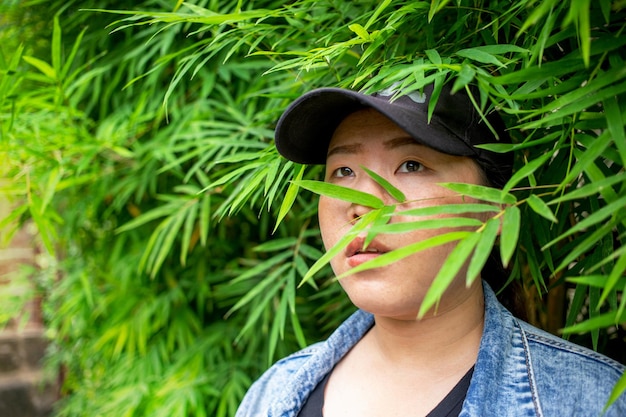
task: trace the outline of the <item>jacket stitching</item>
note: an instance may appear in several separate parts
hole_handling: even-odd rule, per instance
[[[515,320],[515,326],[519,329],[522,340],[522,343],[524,352],[526,368],[530,386],[530,390],[535,411],[536,415],[540,417],[543,417],[543,414],[539,400],[534,375],[528,342],[526,335],[526,333],[517,320]]]

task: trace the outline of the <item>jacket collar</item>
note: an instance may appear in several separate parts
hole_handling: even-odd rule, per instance
[[[528,342],[516,319],[498,302],[493,290],[483,281],[485,302],[485,319],[484,328],[474,372],[460,417],[483,415],[509,415],[511,410],[515,410],[515,416],[542,416],[539,406],[534,386],[528,346]],[[499,406],[502,410],[493,409]]]
[[[541,417],[542,413],[538,405],[528,350],[528,342],[516,319],[498,301],[492,289],[483,281],[485,305],[485,323],[476,364],[460,417],[483,415],[506,415],[515,410],[515,416],[526,416]],[[287,395],[272,404],[269,416],[286,417],[296,416],[309,394],[324,377],[364,335],[374,325],[374,318],[372,314],[359,310],[352,315],[323,343],[316,345],[307,361],[294,374],[289,386],[298,388],[286,390]]]

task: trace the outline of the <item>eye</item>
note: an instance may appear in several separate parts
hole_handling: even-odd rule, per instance
[[[340,178],[351,176],[355,173],[353,171],[351,168],[347,167],[342,167],[335,169],[332,174],[333,177]]]
[[[399,169],[398,167],[398,172],[406,173],[423,171],[424,167],[421,163],[418,162],[413,160],[409,160],[400,165]]]

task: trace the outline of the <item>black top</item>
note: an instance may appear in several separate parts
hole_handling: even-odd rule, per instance
[[[426,417],[458,417],[462,409],[463,402],[467,393],[474,368],[473,366],[446,396]],[[323,417],[322,411],[324,403],[324,393],[325,387],[330,376],[329,372],[312,392],[297,416],[300,417]]]

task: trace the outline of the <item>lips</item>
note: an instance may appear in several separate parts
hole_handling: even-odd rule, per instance
[[[387,247],[375,240],[371,242],[368,246],[364,248],[365,238],[361,237],[358,237],[351,242],[346,249],[346,257],[350,266],[353,267],[357,266],[363,263],[389,251]]]

